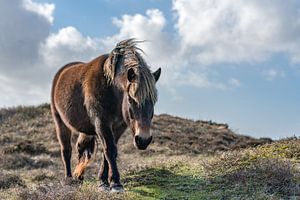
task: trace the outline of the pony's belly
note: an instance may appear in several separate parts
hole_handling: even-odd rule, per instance
[[[86,113],[82,113],[74,111],[76,112],[70,116],[68,116],[69,122],[68,122],[70,125],[75,131],[84,133],[88,135],[93,135],[95,134],[95,130],[94,126],[91,122],[89,117],[88,117]]]
[[[84,133],[88,135],[95,135],[95,129],[93,125],[89,122],[84,123],[82,122],[79,123],[79,122],[72,123],[71,121],[70,125],[75,129],[75,131]]]
[[[58,105],[57,109],[61,118],[67,127],[73,131],[77,132],[81,132],[86,134],[89,135],[95,135],[95,129],[93,124],[92,124],[90,119],[85,110],[83,106],[61,106],[63,105],[59,106]],[[62,109],[64,108],[69,108],[67,109]]]

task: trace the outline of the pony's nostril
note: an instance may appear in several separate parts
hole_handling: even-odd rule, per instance
[[[140,145],[140,137],[139,136],[135,136],[135,143],[138,145]]]
[[[134,138],[136,147],[141,150],[145,150],[149,144],[150,144],[152,140],[152,136],[148,137],[150,138],[145,139],[139,136],[135,136]]]

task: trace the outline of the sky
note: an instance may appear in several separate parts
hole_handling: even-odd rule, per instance
[[[160,66],[163,74],[157,84],[159,98],[155,109],[157,114],[166,113],[196,120],[210,120],[222,123],[228,123],[231,129],[237,133],[258,137],[271,137],[275,139],[300,135],[300,2],[296,0],[176,0],[72,0],[0,0],[0,94],[0,107],[8,107],[20,105],[35,105],[50,101],[50,88],[52,79],[56,71],[65,64],[72,61],[88,61],[102,54],[110,52],[116,43],[121,40],[134,37],[140,40],[147,40],[139,46],[145,51],[144,58],[154,72]]]

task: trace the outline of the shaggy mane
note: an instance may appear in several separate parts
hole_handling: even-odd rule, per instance
[[[115,72],[116,70],[116,65],[118,61],[118,56],[121,55],[123,56],[123,62],[122,67],[125,68],[120,71],[127,72],[128,69],[133,68],[137,76],[137,80],[131,83],[127,86],[128,94],[132,98],[140,105],[144,103],[146,99],[150,100],[154,104],[157,100],[157,91],[155,87],[155,80],[147,64],[142,57],[139,52],[143,52],[143,50],[137,47],[137,44],[144,41],[138,41],[133,38],[119,42],[110,54],[108,60],[110,61],[104,65],[104,71],[109,83],[114,83]]]

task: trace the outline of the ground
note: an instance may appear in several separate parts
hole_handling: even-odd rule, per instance
[[[19,107],[0,110],[0,199],[198,199],[300,199],[300,140],[296,138],[288,138],[284,140],[276,141],[266,138],[257,139],[246,136],[236,134],[230,130],[227,124],[219,124],[208,121],[195,121],[167,115],[159,115],[154,118],[153,125],[154,141],[146,151],[139,151],[134,148],[130,132],[126,132],[119,143],[119,154],[118,163],[125,192],[121,194],[114,194],[99,192],[98,187],[97,172],[99,167],[101,148],[100,143],[96,154],[87,170],[83,183],[66,186],[62,185],[63,176],[63,168],[60,156],[60,148],[56,137],[48,103],[34,107]],[[73,170],[76,163],[76,155],[74,150],[73,163]],[[78,135],[74,132],[74,141]]]

